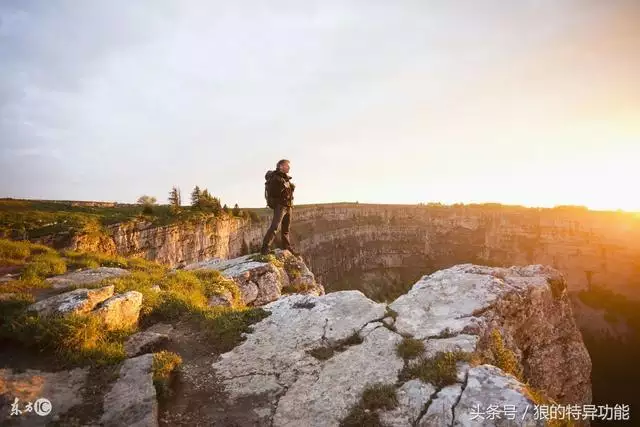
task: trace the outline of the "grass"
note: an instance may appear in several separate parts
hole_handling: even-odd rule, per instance
[[[40,282],[45,278],[66,273],[67,269],[66,261],[57,253],[47,253],[45,254],[39,254],[31,257],[21,274],[21,280],[31,283],[36,284]]]
[[[424,344],[421,340],[410,338],[405,337],[398,345],[396,349],[396,354],[406,360],[415,358],[423,354],[425,349]]]
[[[64,316],[56,316],[41,318],[37,314],[29,313],[25,311],[29,304],[33,301],[32,297],[22,295],[17,298],[5,301],[0,301],[0,310],[2,321],[0,325],[0,339],[13,342],[35,351],[50,353],[54,355],[61,366],[66,367],[90,365],[95,366],[108,365],[118,363],[125,359],[124,342],[132,331],[107,331],[100,320],[92,316],[75,314]]]
[[[459,351],[451,352],[438,352],[434,357],[430,358],[420,357],[417,362],[418,363],[405,365],[405,367],[400,374],[400,380],[404,382],[416,378],[440,388],[455,383],[457,379],[457,368],[456,363],[460,361],[470,361],[472,356],[470,354]]]
[[[213,307],[201,314],[200,326],[204,329],[214,350],[220,353],[228,352],[241,343],[244,339],[242,334],[250,332],[252,324],[256,323],[267,317],[270,313],[260,308],[252,308],[234,309],[226,307]]]
[[[344,351],[349,347],[355,345],[361,344],[364,340],[360,336],[357,331],[348,337],[342,340],[337,341],[333,345],[329,346],[325,345],[311,350],[308,350],[307,353],[319,360],[327,360],[331,358],[336,352],[340,352]]]
[[[187,321],[200,328],[211,344],[212,349],[220,353],[229,351],[243,341],[243,334],[250,331],[250,326],[266,317],[269,313],[261,309],[244,307],[240,291],[235,282],[226,278],[219,271],[178,271],[172,274],[167,267],[139,258],[128,258],[97,253],[85,253],[70,251],[58,252],[45,246],[24,242],[16,242],[0,239],[0,256],[14,264],[22,264],[24,268],[20,279],[0,284],[0,291],[4,296],[0,303],[0,340],[22,346],[36,352],[52,354],[62,367],[112,365],[125,359],[124,342],[133,330],[106,331],[99,319],[89,315],[73,315],[42,318],[35,313],[26,312],[27,307],[34,302],[34,297],[28,293],[34,288],[47,286],[43,279],[49,276],[64,273],[67,269],[94,268],[99,266],[118,267],[130,270],[130,274],[114,278],[109,278],[87,287],[100,287],[113,284],[115,293],[135,290],[143,294],[143,302],[140,315],[140,325],[149,325],[158,321]],[[232,297],[232,307],[207,307],[210,296],[230,293]]]
[[[523,373],[515,353],[504,345],[502,336],[496,328],[491,331],[489,343],[490,358],[487,362],[492,364],[504,371],[513,375],[520,380],[523,381]]]
[[[349,414],[340,424],[341,427],[352,427],[369,426],[374,427],[382,426],[377,410],[391,410],[397,407],[398,403],[396,388],[392,385],[378,383],[368,386],[363,392],[360,402],[353,408]]]
[[[153,373],[153,382],[156,389],[157,393],[160,398],[165,398],[170,396],[170,386],[173,372],[182,364],[182,359],[178,354],[164,350],[153,354],[153,365],[152,369]]]
[[[139,221],[146,221],[158,226],[176,223],[214,219],[217,217],[213,213],[183,208],[179,214],[172,214],[168,205],[154,205],[152,212],[143,212],[144,206],[133,204],[123,204],[110,206],[103,204],[96,206],[90,206],[86,203],[67,201],[42,201],[3,199],[0,202],[0,235],[14,239],[35,239],[45,236],[65,233],[69,235],[90,233],[98,230],[102,235],[106,226],[121,223],[133,223]]]
[[[261,255],[263,254],[257,254],[249,258],[250,260],[258,262],[262,262],[269,263],[273,265],[278,268],[282,268],[284,267],[284,263],[280,260],[273,254]]]

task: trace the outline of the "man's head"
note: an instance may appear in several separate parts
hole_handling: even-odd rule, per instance
[[[281,159],[283,160],[278,161],[277,166],[277,170],[278,170],[284,173],[288,173],[290,169],[290,161],[285,159]]]

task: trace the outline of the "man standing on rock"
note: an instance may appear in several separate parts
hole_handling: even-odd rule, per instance
[[[274,210],[272,222],[264,237],[261,250],[261,254],[265,255],[270,252],[270,246],[274,239],[278,228],[282,226],[281,233],[282,249],[286,249],[295,255],[298,255],[291,247],[289,236],[292,210],[293,193],[295,188],[288,173],[290,169],[290,164],[289,160],[283,159],[277,162],[276,171],[268,171],[265,176],[265,196],[267,200],[267,205]]]

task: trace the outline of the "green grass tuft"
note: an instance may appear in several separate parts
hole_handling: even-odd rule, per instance
[[[166,398],[171,394],[170,390],[170,386],[172,374],[182,363],[182,358],[176,353],[165,351],[164,350],[153,354],[153,383],[160,398]]]
[[[36,284],[40,282],[45,278],[52,276],[64,274],[67,270],[67,265],[64,259],[56,253],[44,253],[42,254],[34,255],[27,263],[21,275],[21,279],[27,282]]]
[[[353,408],[349,414],[340,424],[341,427],[357,427],[361,426],[382,427],[377,410],[391,410],[397,407],[398,403],[396,389],[393,385],[381,384],[374,384],[366,388],[363,392],[360,402]]]
[[[201,318],[200,325],[206,332],[215,350],[220,353],[230,351],[244,340],[242,334],[250,332],[252,324],[256,323],[267,317],[270,313],[260,308],[251,308],[235,309],[224,307],[214,307],[200,313]]]
[[[516,356],[515,353],[504,345],[503,339],[500,333],[497,329],[492,329],[490,336],[489,349],[491,353],[491,358],[488,362],[496,366],[504,371],[513,375],[520,380],[523,381],[523,373]]]
[[[406,365],[400,375],[401,381],[405,382],[411,379],[417,378],[421,380],[432,384],[437,387],[442,387],[455,383],[457,379],[457,370],[456,363],[460,361],[470,361],[472,355],[462,352],[456,351],[454,352],[439,352],[432,358],[421,358],[414,364]]]
[[[417,357],[423,354],[425,349],[424,343],[420,340],[412,338],[408,338],[404,337],[402,342],[398,344],[396,351],[398,356],[404,359],[412,359]]]

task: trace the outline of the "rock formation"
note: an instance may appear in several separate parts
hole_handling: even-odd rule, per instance
[[[342,291],[319,297],[294,295],[282,298],[265,306],[271,315],[254,326],[246,341],[220,358],[212,367],[228,392],[228,413],[237,417],[225,421],[241,425],[306,426],[337,426],[357,404],[366,388],[375,384],[394,385],[400,405],[392,411],[380,411],[380,419],[396,426],[427,425],[470,425],[471,411],[477,405],[487,408],[490,404],[513,405],[521,418],[526,407],[535,405],[529,390],[530,385],[542,390],[550,397],[562,403],[585,404],[591,401],[590,360],[572,317],[564,279],[557,271],[540,265],[505,269],[484,267],[468,264],[458,266],[423,277],[411,290],[388,306],[371,301],[358,291]],[[444,351],[474,353],[485,362],[490,362],[496,349],[491,337],[499,332],[504,347],[498,350],[513,355],[514,371],[521,373],[521,380],[490,364],[471,365],[460,361],[457,365],[457,380],[443,388],[419,379],[403,380],[402,369],[414,362],[403,361],[397,351],[398,346],[408,335],[423,342],[427,350],[426,359]],[[392,328],[382,322],[391,312],[396,318]],[[526,425],[538,425],[531,413],[525,416]],[[238,410],[233,407],[251,402],[251,410]]]
[[[278,299],[284,292],[317,295],[324,295],[324,288],[316,282],[313,274],[301,260],[285,250],[276,250],[274,254],[269,257],[263,257],[254,254],[228,260],[215,259],[192,264],[185,266],[183,270],[218,270],[226,277],[233,280],[239,287],[244,305],[252,306],[260,306]],[[230,305],[231,294],[226,295],[217,295],[212,298],[209,305]]]
[[[100,319],[107,329],[125,329],[137,325],[142,303],[142,293],[135,291],[131,291],[121,294],[114,295],[114,285],[93,289],[78,289],[50,297],[37,302],[31,305],[28,310],[38,313],[41,317],[58,315],[87,314]]]

